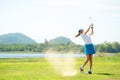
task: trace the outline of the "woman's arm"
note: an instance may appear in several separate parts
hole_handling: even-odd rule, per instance
[[[86,30],[84,34],[87,34],[90,29],[90,25],[87,30]]]
[[[94,33],[93,27],[91,27],[91,34],[88,35],[93,35]]]
[[[91,27],[92,30],[90,35],[94,34],[93,33],[93,25],[92,23],[86,31],[85,33],[86,35],[89,31]]]

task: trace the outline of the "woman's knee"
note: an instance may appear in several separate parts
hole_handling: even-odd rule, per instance
[[[87,60],[90,60],[90,55],[87,55]]]

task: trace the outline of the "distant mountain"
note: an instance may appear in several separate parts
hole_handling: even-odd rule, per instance
[[[34,40],[30,38],[23,34],[19,33],[8,33],[10,34],[5,34],[0,36],[0,44],[35,44],[38,43]]]
[[[66,44],[73,43],[70,39],[62,36],[63,37],[56,37],[56,38],[49,41],[49,43],[54,44]]]

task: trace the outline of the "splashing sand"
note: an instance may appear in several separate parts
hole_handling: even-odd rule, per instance
[[[58,53],[56,52],[51,51],[53,52],[49,51],[47,51],[46,54],[47,54],[46,59],[51,63],[55,70],[61,74],[63,76],[73,76],[77,74],[77,70],[75,68],[75,58],[68,55],[70,54],[70,55],[73,53],[67,53],[69,54],[61,57],[56,55],[55,53]]]

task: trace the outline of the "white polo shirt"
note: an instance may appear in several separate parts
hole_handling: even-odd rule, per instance
[[[85,43],[86,44],[92,44],[91,37],[83,33],[82,35],[81,33],[81,36],[83,40]]]

